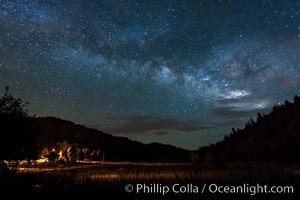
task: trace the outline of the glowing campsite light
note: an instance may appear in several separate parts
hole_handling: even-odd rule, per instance
[[[44,162],[49,162],[49,159],[44,157],[44,158],[37,159],[36,162],[37,164],[46,163]]]

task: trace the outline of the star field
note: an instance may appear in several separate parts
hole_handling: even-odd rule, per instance
[[[29,111],[38,116],[54,116],[70,120],[114,134],[124,136],[147,143],[152,142],[161,142],[191,149],[219,141],[234,127],[241,127],[251,117],[255,117],[258,111],[268,112],[274,104],[279,104],[299,93],[300,71],[300,2],[295,0],[287,1],[279,0],[251,1],[219,0],[196,1],[190,0],[142,1],[127,0],[79,1],[14,1],[0,0],[0,89],[8,85],[14,94],[30,103]]]

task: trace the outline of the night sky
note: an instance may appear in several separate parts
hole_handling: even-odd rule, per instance
[[[242,128],[245,122],[259,111],[269,112],[273,105],[282,103],[286,100],[292,100],[293,96],[300,93],[300,1],[247,0],[153,0],[45,1],[12,1],[0,0],[0,89],[9,85],[13,94],[30,103],[29,112],[38,116],[55,116],[111,133],[147,143],[158,142],[194,149],[223,139],[224,135],[230,133],[232,127]]]

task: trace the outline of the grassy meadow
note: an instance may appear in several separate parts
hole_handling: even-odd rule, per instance
[[[230,164],[223,166],[204,166],[180,163],[179,164],[143,163],[114,163],[107,162],[103,163],[79,163],[71,165],[51,165],[47,164],[31,166],[24,166],[20,165],[17,169],[1,175],[0,183],[0,187],[3,192],[14,194],[18,194],[18,192],[34,194],[47,194],[52,195],[56,194],[79,195],[120,195],[123,197],[142,199],[149,198],[165,198],[182,197],[189,198],[212,197],[233,198],[227,194],[224,195],[212,194],[207,191],[203,193],[192,194],[187,192],[180,194],[169,193],[165,195],[155,193],[149,194],[138,194],[135,190],[129,193],[125,191],[126,184],[158,184],[170,186],[177,183],[184,186],[190,184],[199,186],[212,183],[226,185],[252,184],[283,185],[290,185],[294,186],[297,193],[297,185],[299,185],[300,175],[299,166],[282,166],[275,164],[256,164],[250,163],[236,164]],[[289,197],[293,197],[297,194],[281,194],[285,199]],[[250,197],[249,193],[243,196]],[[235,195],[236,199],[241,195]]]

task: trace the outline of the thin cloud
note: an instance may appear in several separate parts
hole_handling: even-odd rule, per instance
[[[120,134],[134,134],[153,133],[156,135],[163,135],[168,134],[168,131],[174,131],[189,132],[211,128],[210,126],[202,125],[201,126],[200,122],[189,120],[181,120],[173,118],[163,118],[152,116],[129,116],[125,117],[122,117],[118,119],[125,121],[122,123],[117,127],[107,129],[108,132]]]
[[[240,110],[236,110],[231,107],[220,107],[218,108],[212,109],[212,112],[217,115],[222,117],[229,118],[249,117],[253,115],[255,113],[260,112],[266,110],[264,109],[258,109]]]

